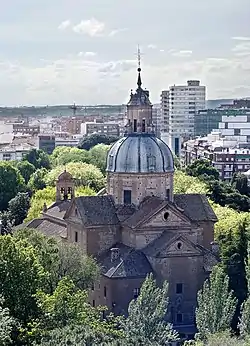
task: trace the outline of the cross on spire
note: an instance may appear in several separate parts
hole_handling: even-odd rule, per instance
[[[138,88],[141,88],[142,83],[141,78],[140,71],[141,73],[141,55],[140,46],[138,45],[137,53],[138,63],[138,70],[137,68],[138,73],[138,77],[137,82]]]

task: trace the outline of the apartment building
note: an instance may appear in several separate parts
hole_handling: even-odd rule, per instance
[[[118,123],[108,122],[101,123],[93,122],[87,122],[81,124],[81,133],[83,136],[87,136],[95,133],[108,135],[118,137],[120,136],[120,127]]]
[[[161,119],[160,136],[163,141],[167,144],[169,144],[169,90],[163,90],[161,94]]]

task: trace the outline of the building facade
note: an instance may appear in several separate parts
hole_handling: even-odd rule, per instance
[[[161,94],[161,119],[160,138],[167,144],[169,144],[169,90],[163,90]]]
[[[79,245],[85,253],[96,258],[101,268],[101,278],[89,292],[89,301],[94,306],[105,305],[116,314],[127,314],[129,302],[138,297],[141,285],[149,273],[153,273],[159,285],[166,279],[169,283],[169,309],[166,313],[166,317],[185,338],[195,333],[195,313],[197,293],[212,270],[213,265],[217,263],[218,247],[213,243],[214,235],[214,224],[217,219],[205,196],[197,194],[187,195],[173,193],[174,165],[173,156],[169,147],[160,139],[156,137],[152,120],[152,105],[149,99],[149,92],[142,88],[141,71],[139,67],[136,93],[131,93],[127,108],[127,121],[125,135],[112,146],[107,156],[107,187],[96,196],[74,197],[74,181],[71,175],[65,171],[58,178],[56,185],[56,201],[50,206],[45,206],[41,217],[30,222],[27,227],[36,228],[44,233],[54,235]]]
[[[112,122],[100,122],[102,123],[96,122],[87,122],[81,124],[81,133],[83,136],[87,136],[95,133],[109,135],[107,136],[112,136],[119,137],[120,133],[120,127],[118,123]]]
[[[169,144],[171,149],[174,154],[178,156],[180,155],[181,147],[184,140],[190,138],[194,136],[194,121],[195,117],[199,110],[205,109],[206,91],[205,86],[201,86],[199,81],[193,80],[189,80],[185,86],[171,86],[169,92],[169,137],[170,135]]]

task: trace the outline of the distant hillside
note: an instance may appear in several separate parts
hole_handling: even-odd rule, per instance
[[[221,105],[222,104],[229,104],[233,103],[233,100],[235,99],[217,99],[213,100],[207,100],[206,103],[206,108],[209,109],[213,109]]]

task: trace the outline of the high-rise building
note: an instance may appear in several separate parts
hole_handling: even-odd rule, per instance
[[[161,129],[160,127],[161,138],[164,142],[168,144],[169,142],[169,92],[168,90],[164,90],[161,94]]]
[[[199,110],[205,109],[206,91],[205,86],[200,86],[200,81],[196,80],[189,80],[186,85],[177,86],[175,85],[170,87],[169,94],[169,134],[170,138],[169,140],[169,144],[174,154],[179,156],[183,140],[190,138],[194,136],[194,118]]]

